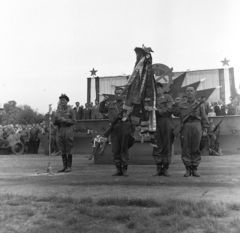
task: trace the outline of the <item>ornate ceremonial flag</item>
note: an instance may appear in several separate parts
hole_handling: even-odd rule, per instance
[[[125,104],[124,108],[129,112],[134,119],[138,118],[141,123],[142,131],[156,132],[156,118],[155,114],[156,98],[156,94],[155,81],[154,74],[152,68],[152,59],[151,52],[153,52],[151,48],[148,48],[144,46],[142,48],[136,47],[135,52],[137,57],[135,65],[132,73],[128,80],[128,81],[123,91],[124,101],[125,99]]]

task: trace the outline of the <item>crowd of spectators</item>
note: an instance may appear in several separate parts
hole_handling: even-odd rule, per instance
[[[94,106],[93,102],[89,103],[85,103],[85,107],[78,102],[74,103],[77,105],[73,108],[76,114],[76,119],[79,120],[83,120],[100,119],[108,119],[108,115],[107,114],[103,114],[99,112],[99,103],[96,99],[95,101],[95,105]]]
[[[228,115],[240,115],[240,97],[238,96],[234,98],[230,96],[230,103],[226,105],[222,100],[218,100],[217,102],[212,102],[214,101],[208,102],[206,99],[204,103],[206,114],[209,117],[219,116]],[[93,102],[85,104],[85,107],[78,102],[74,103],[77,105],[73,108],[75,112],[77,120],[81,120],[102,119],[108,119],[108,115],[107,114],[103,114],[99,112],[99,103],[96,99],[95,101],[95,105],[93,105]],[[182,96],[183,102],[185,96]],[[205,99],[205,96],[201,98]]]
[[[46,134],[49,130],[44,121],[40,123],[26,124],[27,125],[19,124],[14,125],[12,124],[4,125],[0,125],[0,139],[8,140],[9,141],[13,140],[20,139],[23,144],[25,149],[24,153],[34,154],[38,154],[39,142],[40,144],[39,135],[42,134]],[[215,102],[208,102],[207,100],[204,102],[205,106],[206,115],[209,117],[228,115],[240,115],[240,98],[238,95],[236,98],[230,97],[230,103],[226,105],[224,103],[222,100]],[[84,108],[79,102],[75,102],[76,106],[73,108],[76,114],[76,119],[79,120],[105,119],[109,119],[107,114],[103,114],[99,112],[99,102],[95,99],[95,105],[91,102],[90,104],[86,103]],[[57,155],[59,155],[59,152],[56,141],[56,135],[57,129],[52,124],[52,130],[51,134],[52,142],[51,140],[52,148],[52,152]]]
[[[22,124],[18,124],[14,125],[12,124],[4,125],[0,125],[0,139],[6,140],[10,142],[19,140],[23,143],[24,147],[24,153],[27,154],[38,154],[38,150],[40,141],[39,138],[39,134],[45,134],[47,130],[46,126],[44,121],[41,123],[36,123],[24,125]]]
[[[219,116],[228,115],[240,115],[240,98],[238,97],[232,98],[234,97],[230,97],[230,103],[226,105],[222,100],[220,100],[216,102],[210,102],[205,101],[205,107],[206,115],[209,117]]]

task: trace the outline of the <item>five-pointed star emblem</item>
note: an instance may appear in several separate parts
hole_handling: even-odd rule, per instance
[[[223,66],[227,65],[228,66],[230,65],[228,64],[230,60],[227,60],[226,58],[222,61],[221,61],[223,64]]]
[[[94,68],[89,72],[91,72],[91,76],[95,76],[97,71],[98,70],[94,70]]]

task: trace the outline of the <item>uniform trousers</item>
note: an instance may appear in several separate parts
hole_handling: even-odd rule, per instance
[[[174,136],[173,132],[174,128],[173,122],[171,117],[157,117],[157,127],[156,134],[157,144],[157,148],[154,147],[153,152],[153,157],[156,164],[157,164],[161,163],[165,165],[169,165],[171,163],[172,155],[172,145],[174,141]]]
[[[112,146],[112,150],[114,163],[116,166],[120,165],[128,165],[129,161],[128,144],[130,135],[131,127],[129,123],[130,122],[124,122],[123,121],[116,123],[113,127],[113,129],[110,136]]]
[[[200,121],[195,121],[191,122],[187,122],[185,123],[181,132],[181,136],[180,141],[181,139],[182,155],[182,160],[185,166],[197,166],[200,164],[201,160],[201,152],[199,148],[200,148],[200,143],[202,135],[202,129]]]
[[[59,149],[62,153],[64,155],[66,154],[71,155],[72,153],[73,144],[74,140],[74,136],[73,127],[71,126],[61,126],[58,132],[58,143]]]

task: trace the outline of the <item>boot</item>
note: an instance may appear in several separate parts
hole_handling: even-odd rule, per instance
[[[128,166],[129,165],[124,164],[126,165],[123,165],[122,175],[126,177],[127,176],[129,176],[127,172]]]
[[[116,165],[117,171],[111,176],[122,176],[122,170],[121,165]]]
[[[191,174],[191,166],[186,166],[186,172],[184,173],[184,177],[189,177]]]
[[[69,154],[67,160],[67,167],[65,171],[66,172],[71,172],[72,160],[72,156],[73,155]]]
[[[197,166],[192,166],[192,175],[196,177],[200,177],[200,175],[197,171]]]
[[[65,172],[65,171],[67,167],[67,158],[66,154],[62,154],[62,156],[63,168],[60,170],[58,170],[59,174],[61,172]]]
[[[168,171],[169,166],[170,165],[167,164],[163,165],[163,169],[162,174],[164,176],[169,177],[170,175]]]
[[[156,173],[151,176],[161,176],[162,174],[162,163],[157,163],[157,169]]]

